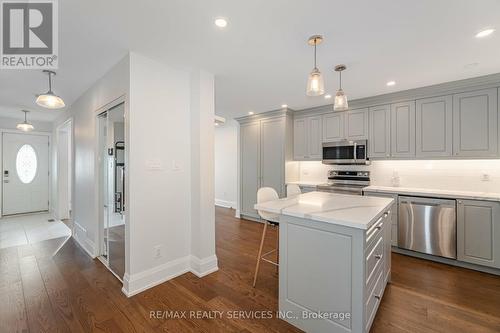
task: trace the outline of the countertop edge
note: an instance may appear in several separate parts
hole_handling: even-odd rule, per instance
[[[404,195],[429,196],[433,197],[455,199],[462,199],[479,200],[500,202],[500,193],[476,192],[469,191],[441,190],[421,188],[412,188],[381,186],[372,185],[367,187],[363,188],[363,191]]]

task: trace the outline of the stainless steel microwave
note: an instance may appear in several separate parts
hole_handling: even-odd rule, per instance
[[[368,159],[367,156],[367,140],[358,140],[354,141],[344,140],[343,141],[323,143],[322,150],[322,164],[367,164]]]

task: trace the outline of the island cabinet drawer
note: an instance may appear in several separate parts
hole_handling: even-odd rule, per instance
[[[384,276],[383,271],[379,271],[381,272],[377,276],[375,286],[369,294],[368,298],[365,302],[365,331],[368,333],[372,324],[382,297],[384,289]]]
[[[366,281],[366,285],[370,290],[370,287],[374,282],[378,273],[380,270],[380,268],[384,266],[384,250],[385,250],[383,238],[381,234],[371,251],[366,254],[365,263]]]
[[[376,241],[382,235],[382,231],[385,223],[387,223],[387,218],[389,215],[388,213],[384,213],[366,232],[366,238],[365,247],[366,251],[370,251],[371,248],[375,245]]]

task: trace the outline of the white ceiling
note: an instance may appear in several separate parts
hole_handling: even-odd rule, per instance
[[[295,109],[327,104],[323,97],[305,97],[306,76],[312,67],[312,48],[305,43],[311,34],[323,34],[326,40],[318,49],[318,64],[325,76],[327,92],[334,94],[338,80],[332,69],[335,64],[344,63],[349,67],[343,77],[344,89],[351,99],[364,97],[476,76],[500,72],[500,0],[471,0],[389,0],[367,1],[312,0],[308,1],[264,0],[241,1],[227,0],[172,0],[168,1],[146,0],[137,1],[111,0],[60,0],[60,67],[54,81],[54,91],[63,97],[68,106],[129,50],[136,51],[173,65],[203,68],[216,74],[216,113],[227,118],[246,114],[250,111],[261,112],[278,108],[284,103]],[[0,115],[21,115],[20,109],[32,109],[31,119],[52,120],[62,112],[42,110],[34,106],[34,95],[47,89],[46,77],[39,71],[4,71],[0,72]],[[484,39],[475,39],[475,33],[487,27],[495,27],[498,32]],[[230,25],[224,30],[215,27],[212,20],[219,16],[227,17]],[[384,84],[391,79],[398,82],[393,88]]]

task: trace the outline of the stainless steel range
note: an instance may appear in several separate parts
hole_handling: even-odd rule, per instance
[[[322,184],[318,186],[316,190],[326,192],[347,194],[356,195],[362,195],[362,189],[365,187],[370,185],[370,171],[348,171],[330,170],[328,173],[328,183]]]

